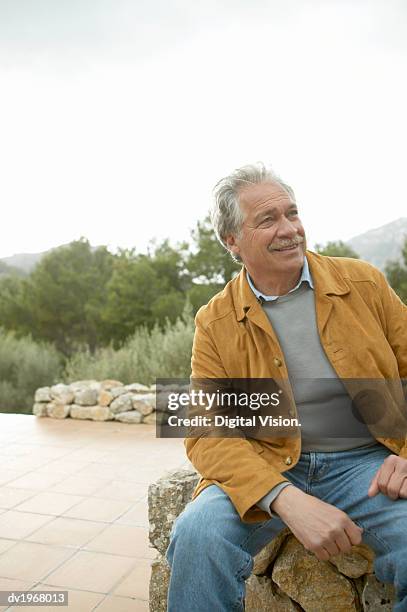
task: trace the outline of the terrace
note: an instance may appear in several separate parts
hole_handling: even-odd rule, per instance
[[[96,422],[65,419],[38,418],[30,415],[0,414],[0,591],[27,590],[68,591],[68,609],[77,612],[146,612],[148,608],[148,588],[151,560],[156,556],[148,541],[147,492],[149,484],[171,469],[190,467],[181,439],[156,439],[154,426],[121,424],[117,422]],[[38,610],[38,607],[0,606],[0,610]],[[61,610],[60,606],[47,606],[46,611]]]

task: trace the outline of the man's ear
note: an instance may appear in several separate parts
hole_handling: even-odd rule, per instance
[[[240,249],[236,241],[236,240],[235,236],[231,234],[227,236],[225,240],[228,250],[235,255],[239,255],[240,253]]]

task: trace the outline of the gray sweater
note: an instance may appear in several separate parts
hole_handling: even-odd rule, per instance
[[[277,336],[284,355],[301,425],[302,452],[325,452],[344,451],[374,443],[375,440],[365,425],[355,418],[350,397],[329,361],[320,342],[316,319],[314,292],[310,283],[303,280],[295,289],[286,295],[262,302],[262,306]],[[277,485],[256,504],[270,514],[270,505],[282,489],[291,484],[286,482]]]

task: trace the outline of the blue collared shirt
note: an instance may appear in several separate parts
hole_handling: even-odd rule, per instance
[[[303,282],[307,282],[309,284],[310,288],[314,289],[312,278],[310,272],[308,262],[305,256],[301,276],[296,286],[287,293],[293,292],[299,288]],[[249,285],[251,288],[257,299],[261,299],[265,301],[273,301],[277,299],[282,296],[273,296],[265,295],[259,291],[257,289],[254,285],[252,280],[247,270],[246,269],[246,274]]]

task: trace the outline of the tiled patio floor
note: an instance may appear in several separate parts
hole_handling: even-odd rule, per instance
[[[147,495],[148,484],[172,468],[188,467],[182,440],[156,439],[154,426],[42,418],[26,415],[0,414],[0,590],[69,590],[69,607],[0,607],[0,610],[68,610],[78,612],[144,612],[148,610],[148,586],[151,560],[155,555],[148,542]]]

